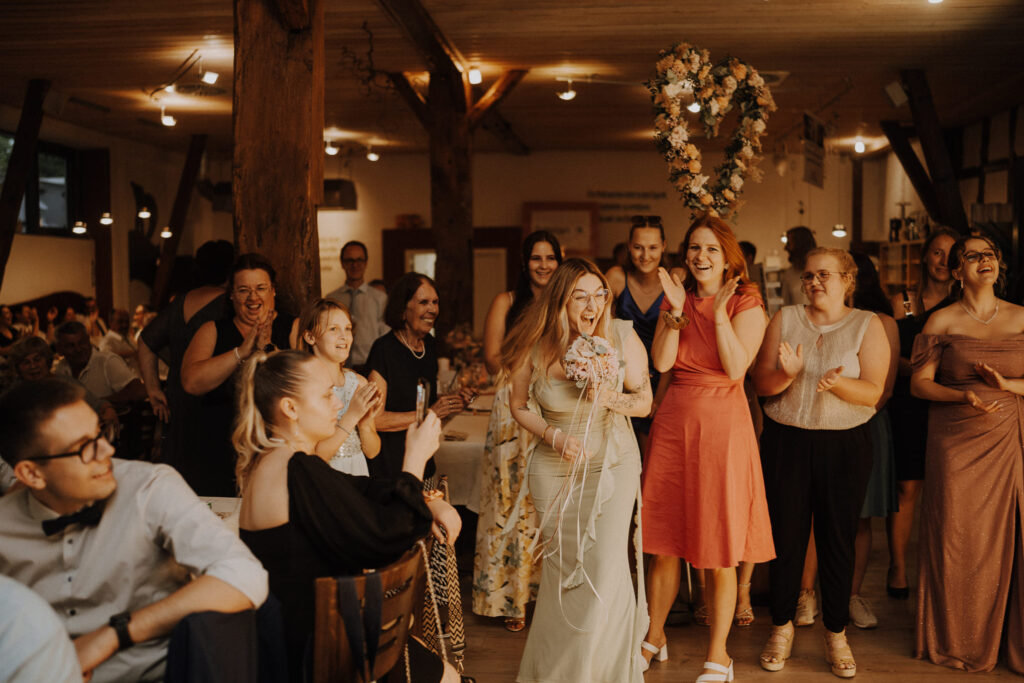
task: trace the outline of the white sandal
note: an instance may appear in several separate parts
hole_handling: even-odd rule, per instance
[[[653,654],[653,657],[649,660],[642,657],[641,670],[645,672],[649,669],[651,662],[655,660],[662,662],[666,661],[668,659],[667,650],[667,643],[660,648],[647,641],[642,641],[641,646],[642,649]]]
[[[734,671],[733,660],[731,660],[728,667],[708,661],[704,662],[703,669],[709,669],[718,673],[703,673],[697,678],[695,683],[707,683],[730,682],[734,680]]]

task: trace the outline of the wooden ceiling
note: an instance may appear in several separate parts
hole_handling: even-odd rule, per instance
[[[858,132],[883,144],[879,119],[910,120],[909,107],[893,108],[882,91],[905,68],[925,68],[943,125],[963,124],[1024,101],[1024,3],[1020,0],[950,0],[934,5],[925,0],[718,0],[714,2],[627,0],[422,0],[440,29],[484,78],[479,95],[506,69],[530,70],[499,107],[515,134],[532,150],[595,149],[652,150],[650,97],[640,84],[650,75],[659,51],[682,39],[709,49],[713,60],[732,53],[764,72],[788,72],[788,77],[772,91],[779,108],[769,123],[767,149],[783,143],[795,150],[801,113],[810,110],[832,125],[833,143],[850,145]],[[114,135],[184,151],[190,133],[209,133],[216,153],[227,155],[231,146],[232,0],[2,0],[0,10],[0,102],[19,107],[29,78],[46,78],[53,83],[46,110],[56,118]],[[373,0],[326,0],[326,127],[331,137],[403,152],[426,149],[426,135],[403,101],[391,90],[364,86],[353,67],[353,58],[366,62],[371,32],[375,69],[416,73],[425,85],[424,64],[407,39]],[[173,129],[159,125],[159,106],[147,93],[168,80],[196,48],[203,56],[203,67],[220,73],[221,95],[167,95],[163,102],[179,122]],[[636,85],[576,82],[577,97],[568,103],[557,99],[558,76],[589,76]],[[497,137],[481,129],[474,140],[478,152],[504,149]],[[196,83],[196,69],[179,82]]]

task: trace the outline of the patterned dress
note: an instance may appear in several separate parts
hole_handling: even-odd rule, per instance
[[[507,385],[498,389],[494,398],[484,450],[484,461],[481,474],[481,495],[478,521],[472,597],[472,612],[483,616],[524,617],[526,604],[536,599],[540,578],[541,562],[527,552],[538,532],[532,500],[527,494],[515,507],[523,483],[528,457],[536,445],[536,439],[513,419],[510,406],[510,391]],[[506,533],[510,523],[514,526]]]

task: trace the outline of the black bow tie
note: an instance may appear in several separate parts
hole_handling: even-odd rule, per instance
[[[70,525],[76,523],[86,526],[96,526],[99,522],[102,516],[106,501],[104,500],[83,508],[76,512],[53,519],[42,521],[42,528],[45,535],[50,536],[59,533]]]

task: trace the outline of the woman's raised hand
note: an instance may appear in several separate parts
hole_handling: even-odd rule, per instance
[[[817,387],[817,392],[823,392],[831,390],[835,386],[839,379],[844,368],[843,366],[839,366],[826,372],[819,381]]]
[[[725,281],[716,294],[713,303],[715,313],[726,312],[726,305],[736,291],[740,278],[736,276]]]
[[[795,351],[788,342],[781,342],[779,348],[779,366],[789,378],[794,378],[802,371],[804,362],[802,344],[798,344]]]
[[[682,282],[676,274],[671,274],[663,267],[659,267],[658,272],[658,276],[667,301],[673,310],[682,311],[685,302],[686,294],[685,289]]]
[[[348,410],[361,419],[369,412],[375,409],[380,399],[380,393],[376,384],[372,382],[366,382],[364,385],[356,389],[349,403]]]
[[[982,401],[973,390],[968,390],[964,392],[964,401],[980,412],[985,413],[993,413],[999,410],[998,401],[993,401],[987,404]]]
[[[410,425],[406,431],[405,459],[424,464],[430,459],[439,447],[441,432],[441,419],[431,410],[427,414],[422,423]]]

